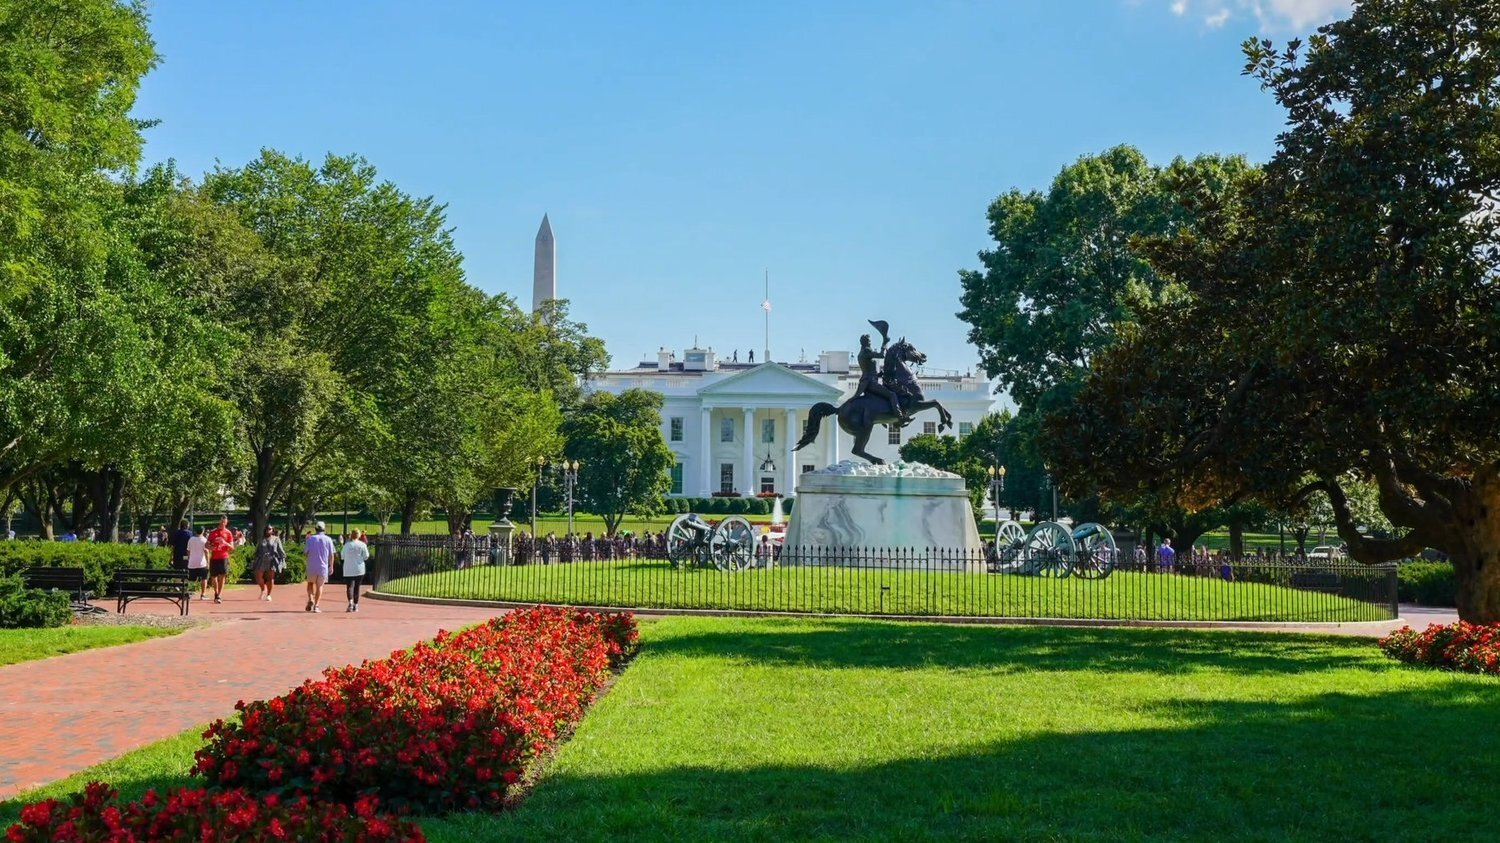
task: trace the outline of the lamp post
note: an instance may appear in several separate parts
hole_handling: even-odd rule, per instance
[[[1043,483],[1045,488],[1050,488],[1052,499],[1052,520],[1055,522],[1058,516],[1058,503],[1057,488],[1050,475],[1050,470],[1044,473]]]
[[[1003,464],[997,468],[992,465],[986,470],[989,477],[989,490],[994,506],[994,518],[997,535],[1000,523],[999,513],[1000,507],[1000,497],[1005,488],[1004,483],[1007,470]]]
[[[565,460],[556,467],[561,471],[565,484],[568,508],[568,535],[572,535],[574,531],[574,491],[577,480],[577,474],[580,464],[578,460]]]
[[[762,474],[769,473],[773,475],[776,471],[776,466],[769,453],[759,466],[759,470]]]
[[[547,465],[547,460],[545,456],[537,456],[534,462],[537,469],[537,474],[534,479],[531,495],[531,536],[534,541],[537,536],[537,512],[538,490],[541,476]]]

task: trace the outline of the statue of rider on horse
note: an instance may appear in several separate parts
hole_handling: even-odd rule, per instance
[[[869,334],[861,336],[861,349],[857,358],[862,375],[854,395],[837,407],[826,402],[819,402],[812,407],[803,436],[793,450],[799,450],[815,441],[824,417],[836,414],[840,428],[855,439],[850,452],[878,465],[884,462],[864,450],[877,423],[903,428],[918,412],[936,408],[939,412],[939,433],[953,426],[951,415],[939,402],[925,399],[918,380],[908,367],[907,363],[923,365],[927,357],[902,337],[891,344],[886,321],[870,320],[870,324],[881,334],[882,344],[878,352],[872,349]],[[876,360],[882,361],[877,372]]]

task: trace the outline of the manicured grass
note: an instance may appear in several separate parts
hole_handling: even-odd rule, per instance
[[[0,666],[101,647],[111,646],[176,634],[182,629],[139,626],[66,626],[52,629],[34,629],[0,630]]]
[[[405,577],[382,585],[381,591],[405,595],[646,608],[704,608],[862,614],[896,614],[1066,618],[1348,622],[1389,618],[1389,608],[1334,595],[1255,582],[1228,582],[1210,577],[1118,572],[1101,581],[977,573],[790,566],[733,573],[707,569],[674,570],[663,560],[614,560],[543,566],[482,567]]]
[[[983,840],[1387,840],[1412,833],[1430,840],[1490,839],[1493,794],[1500,785],[1500,681],[1400,667],[1382,657],[1370,641],[1253,633],[964,627],[847,621],[676,618],[644,624],[644,652],[566,744],[531,797],[511,816],[470,815],[423,822],[432,841],[580,839],[776,840],[790,839]]]
[[[432,841],[579,839],[783,840],[792,839],[1300,840],[1393,838],[1413,833],[1432,840],[1489,840],[1492,795],[1500,785],[1500,680],[1403,667],[1383,657],[1370,640],[1276,634],[1130,629],[1005,628],[849,620],[675,618],[642,622],[643,651],[555,757],[531,796],[514,812],[423,819]],[[201,741],[199,728],[26,795],[26,800],[62,794],[96,778],[114,782],[126,795],[190,781],[182,775]],[[0,805],[0,823],[10,823],[19,811],[19,800]]]

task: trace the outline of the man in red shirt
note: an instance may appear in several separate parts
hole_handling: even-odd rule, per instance
[[[214,603],[222,603],[221,595],[227,576],[228,563],[234,547],[234,536],[228,525],[228,516],[222,516],[217,528],[210,531],[207,536],[209,555],[209,583],[214,592]]]

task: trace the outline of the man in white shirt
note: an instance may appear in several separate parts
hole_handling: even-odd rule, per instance
[[[208,544],[204,527],[200,525],[196,529],[195,534],[187,542],[188,555],[187,568],[189,576],[189,582],[198,582],[200,589],[200,600],[206,599],[206,588],[208,577],[209,562],[208,555]]]

